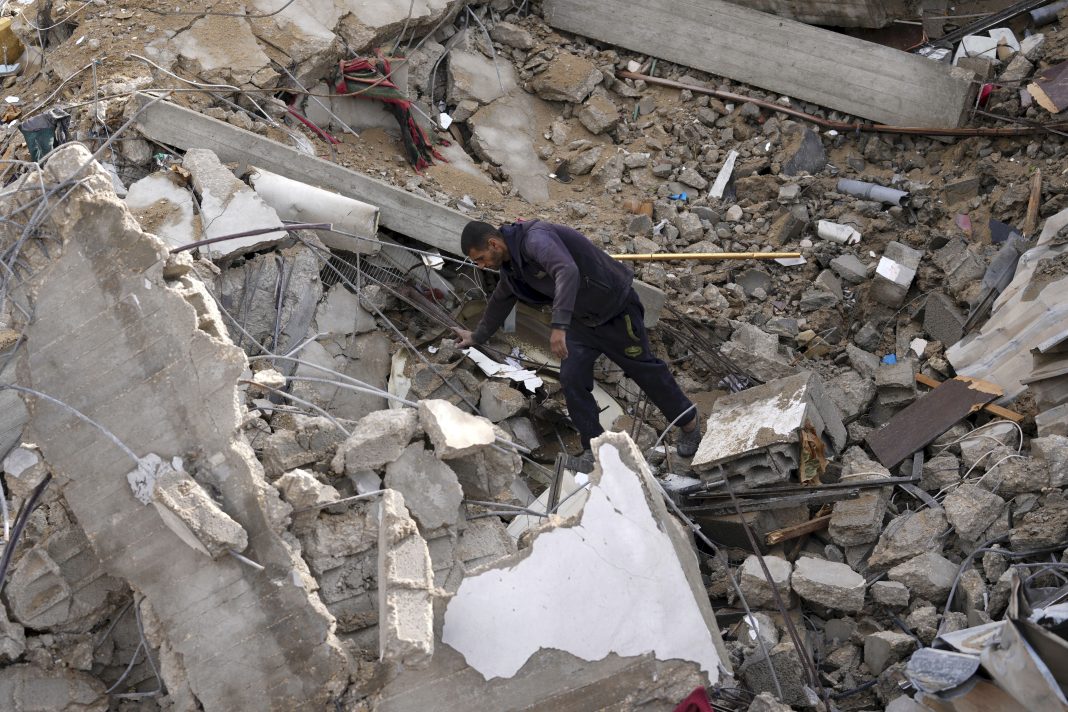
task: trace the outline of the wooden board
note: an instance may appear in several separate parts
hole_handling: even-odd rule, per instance
[[[1068,62],[1063,62],[1048,68],[1035,77],[1034,83],[1028,85],[1027,90],[1041,106],[1051,113],[1058,113],[1068,108]]]
[[[988,403],[982,407],[982,410],[998,417],[1001,417],[1019,423],[1026,417],[1022,414],[992,403]],[[931,388],[935,388],[942,382],[921,374],[916,374],[915,378],[917,382]]]
[[[183,150],[202,148],[214,151],[222,162],[257,166],[278,174],[378,206],[380,210],[380,224],[391,230],[454,254],[459,254],[460,233],[470,219],[461,213],[383,182],[322,159],[307,155],[285,145],[169,102],[160,101],[145,108],[137,119],[137,129],[151,140]],[[152,98],[142,94],[138,98],[144,107]]]
[[[888,468],[892,468],[940,436],[961,420],[1002,394],[1001,390],[991,384],[981,381],[967,381],[957,377],[942,383],[935,389],[919,398],[896,415],[883,427],[869,434],[866,440],[881,464]]]
[[[884,124],[935,127],[959,127],[975,91],[969,80],[946,66],[924,58],[718,0],[599,0],[590,3],[571,0],[545,0],[542,13],[552,27],[745,83]]]

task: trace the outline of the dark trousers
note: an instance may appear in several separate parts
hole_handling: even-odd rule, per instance
[[[568,356],[561,364],[560,379],[571,420],[580,433],[583,447],[588,449],[590,440],[604,432],[598,418],[599,410],[592,393],[594,383],[593,368],[595,360],[603,353],[621,368],[626,376],[633,380],[671,422],[693,405],[680,388],[664,362],[653,356],[644,325],[644,309],[636,292],[631,288],[629,299],[621,312],[604,324],[592,327],[573,321],[567,333]],[[692,419],[685,416],[678,425],[684,425]]]

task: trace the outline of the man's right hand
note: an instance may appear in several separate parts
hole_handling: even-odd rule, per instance
[[[456,344],[456,347],[462,349],[476,345],[475,344],[472,331],[460,328],[453,327],[453,331],[459,339]]]

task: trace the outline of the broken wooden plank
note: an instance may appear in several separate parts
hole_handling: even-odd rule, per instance
[[[881,464],[890,469],[940,436],[961,420],[1002,394],[1002,390],[991,384],[983,381],[954,378],[939,384],[935,389],[919,398],[897,414],[883,427],[868,435],[866,441]]]
[[[769,532],[765,536],[765,544],[768,546],[773,546],[785,541],[826,529],[829,524],[831,517],[830,513],[828,515],[817,517],[807,522],[779,529]]]
[[[183,150],[201,148],[213,150],[222,162],[247,163],[290,178],[378,206],[381,226],[454,254],[459,254],[460,233],[470,219],[460,212],[326,160],[307,155],[280,143],[172,103],[160,101],[150,105],[152,96],[138,95],[143,109],[137,119],[137,129],[151,140]]]
[[[1033,236],[1037,228],[1041,203],[1042,176],[1040,168],[1036,168],[1031,180],[1030,187],[1029,199],[1024,223],[1023,234],[1029,238]]]
[[[578,3],[571,0],[546,0],[542,7],[547,22],[555,28],[619,46],[885,124],[952,127],[960,126],[973,97],[972,74],[886,47],[717,0],[601,0],[595,3]]]
[[[1051,113],[1058,113],[1068,108],[1068,62],[1063,62],[1046,69],[1036,76],[1035,81],[1027,86],[1027,90],[1034,98],[1038,104]]]
[[[1017,423],[1021,422],[1025,416],[1012,410],[991,403],[983,405],[982,410],[992,415],[1010,420]],[[942,382],[922,374],[916,374],[915,380],[922,385],[932,388],[936,388]]]

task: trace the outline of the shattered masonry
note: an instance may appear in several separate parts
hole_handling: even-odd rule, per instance
[[[1064,112],[1068,107],[1068,10],[1059,3],[977,3],[959,18],[945,2],[706,0],[701,5],[483,1],[254,3],[236,16],[223,7],[29,1],[0,6],[0,217],[0,709],[70,712],[272,710],[680,710],[853,710],[1068,709],[1065,560],[1068,555],[1068,330],[1064,327],[1068,202]],[[459,234],[469,219],[507,223],[521,217],[569,224],[632,266],[654,347],[698,407],[703,439],[694,459],[679,458],[674,430],[614,363],[598,361],[593,389],[607,434],[594,441],[595,469],[582,474],[544,312],[521,305],[486,350],[457,350],[449,327],[475,324],[496,277],[459,260]],[[390,56],[391,75],[358,98],[360,70],[380,79],[375,50]]]

